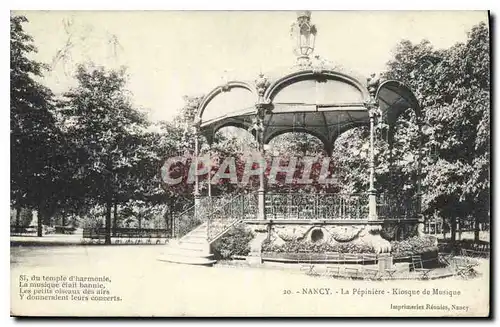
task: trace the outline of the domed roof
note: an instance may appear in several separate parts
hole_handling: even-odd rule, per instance
[[[201,131],[210,141],[218,130],[227,126],[233,126],[252,131],[257,119],[262,129],[262,143],[267,144],[276,136],[289,132],[304,132],[315,136],[322,141],[328,154],[332,152],[334,142],[340,134],[352,128],[370,124],[369,109],[375,102],[387,124],[392,127],[401,113],[408,108],[413,108],[420,114],[419,104],[412,92],[405,86],[396,81],[386,81],[381,84],[379,78],[374,75],[369,79],[317,55],[311,59],[307,56],[300,56],[296,65],[277,69],[266,74],[261,74],[253,81],[230,81],[213,89],[204,99],[198,109],[196,121]]]

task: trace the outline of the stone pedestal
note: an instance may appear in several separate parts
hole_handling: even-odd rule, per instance
[[[249,245],[250,247],[250,252],[246,258],[246,262],[251,265],[254,264],[261,264],[262,262],[261,251],[262,247],[262,243],[267,237],[267,233],[258,232],[254,231],[255,235],[255,237],[251,240]]]
[[[258,192],[258,219],[260,220],[264,220],[266,219],[265,214],[265,192],[263,189],[259,189]]]
[[[393,269],[393,258],[390,254],[386,253],[381,253],[383,254],[379,254],[378,265],[379,272],[383,273],[384,271],[385,273],[386,269]]]
[[[374,189],[370,189],[368,192],[368,196],[369,204],[368,202],[369,207],[369,211],[368,220],[373,221],[374,221],[378,220],[377,209],[376,195],[376,191]]]
[[[260,255],[260,253],[256,255],[248,254],[250,255],[246,257],[246,262],[250,265],[258,265],[262,264],[262,257]]]

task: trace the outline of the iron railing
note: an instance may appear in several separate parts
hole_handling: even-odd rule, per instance
[[[246,219],[254,219],[257,214],[257,195],[252,193],[250,194],[243,194],[235,196],[231,201],[213,211],[209,216],[207,227],[208,240],[210,243],[215,241],[229,229],[239,221]]]
[[[194,205],[176,215],[174,221],[174,238],[181,238],[191,231],[198,227],[209,219],[209,217],[213,211],[225,206],[227,203],[231,202],[235,195],[225,195],[223,196],[218,196],[204,197],[200,198],[197,215],[195,216],[196,211]]]
[[[420,214],[420,197],[418,196],[398,198],[391,196],[387,194],[382,194],[377,197],[377,212],[379,219],[412,219],[419,218]]]
[[[302,193],[292,193],[288,194],[274,193],[268,193],[265,198],[266,204],[266,219],[295,219],[299,220],[316,219],[324,220],[333,219],[365,219],[368,215],[368,198],[366,194],[346,194],[334,193],[328,194]]]
[[[184,236],[191,231],[203,223],[203,221],[198,217],[204,217],[201,215],[195,218],[195,207],[194,205],[180,213],[175,216],[174,223],[174,238],[180,238]]]
[[[369,214],[368,203],[368,193],[354,194],[331,193],[327,194],[305,193],[267,193],[265,197],[266,213],[266,219],[283,220],[356,220],[367,219]],[[175,237],[180,238],[207,221],[207,238],[211,243],[238,221],[257,219],[258,207],[258,196],[256,192],[247,194],[212,197],[205,197],[201,199],[196,218],[194,205],[177,216],[174,227]],[[383,194],[377,196],[377,211],[379,219],[411,219],[418,218],[420,203],[417,197],[404,200],[392,198]]]

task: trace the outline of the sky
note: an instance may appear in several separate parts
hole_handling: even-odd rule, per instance
[[[290,26],[297,19],[294,11],[124,11],[31,11],[13,13],[25,15],[29,20],[24,29],[33,36],[39,52],[32,58],[51,65],[52,69],[42,81],[57,94],[68,90],[75,82],[72,75],[78,63],[89,62],[110,68],[126,66],[129,77],[128,89],[132,92],[134,104],[147,111],[152,121],[170,120],[183,105],[183,96],[206,94],[226,80],[254,80],[260,73],[294,65],[293,42],[290,36]],[[446,48],[456,43],[465,41],[467,31],[481,21],[487,22],[487,13],[483,11],[383,11],[371,12],[341,11],[313,11],[312,22],[318,29],[315,54],[364,76],[383,71],[386,63],[392,56],[392,51],[398,42],[405,38],[415,43],[427,38],[436,48]],[[67,48],[66,59],[53,60],[58,52]]]

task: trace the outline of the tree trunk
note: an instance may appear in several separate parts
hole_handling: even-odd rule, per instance
[[[480,229],[480,225],[479,220],[477,214],[474,218],[474,241],[475,243],[479,243]]]
[[[463,221],[464,220],[459,218],[457,222],[458,234],[458,240],[462,240],[462,233],[463,227],[464,227],[462,223]]]
[[[169,212],[170,223],[171,233],[172,238],[174,238],[176,237],[175,233],[175,229],[176,229],[174,216],[173,214],[173,210],[170,209]]]
[[[42,237],[43,235],[43,219],[44,213],[42,209],[41,208],[38,210],[37,221],[37,235],[38,237]]]
[[[170,230],[170,228],[169,215],[167,211],[165,211],[163,215],[164,224],[164,228],[167,230]]]
[[[62,219],[62,227],[65,227],[66,225],[66,216],[64,212],[61,217]]]
[[[452,244],[454,244],[456,240],[457,222],[457,221],[456,217],[452,217],[454,218],[451,218],[451,227],[450,225],[451,234],[450,239]]]
[[[443,240],[446,240],[446,221],[443,217],[441,224],[441,231],[443,235]]]
[[[112,202],[110,201],[109,200],[106,204],[106,212],[105,227],[106,231],[105,238],[105,244],[110,245],[111,243],[111,220]]]
[[[115,201],[113,211],[113,235],[116,235],[117,223],[117,204]]]

